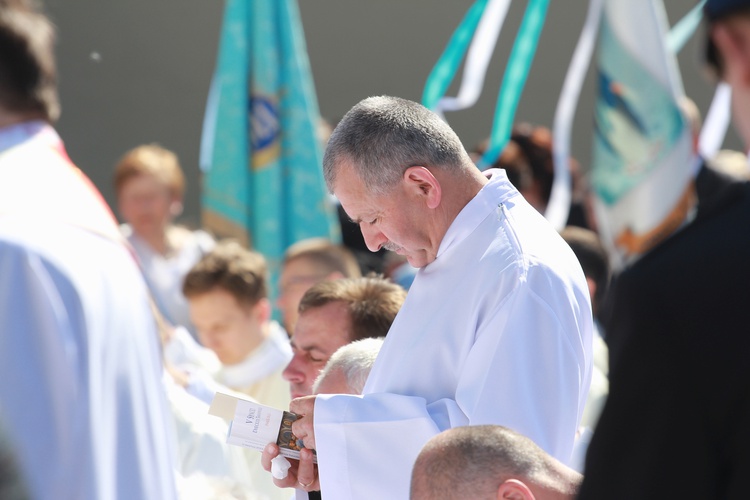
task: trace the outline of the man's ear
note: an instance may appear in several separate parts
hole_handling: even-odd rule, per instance
[[[535,498],[528,486],[521,481],[516,479],[508,479],[501,484],[498,488],[497,496],[497,500],[535,500]]]
[[[270,320],[272,310],[270,300],[266,298],[261,298],[253,307],[253,312],[258,320],[261,324],[266,322]]]
[[[177,217],[181,215],[183,211],[183,204],[181,199],[173,199],[170,205],[169,209],[170,213],[173,217]]]
[[[442,194],[440,183],[430,170],[422,166],[411,166],[403,173],[403,178],[409,191],[417,195],[425,198],[428,208],[433,209],[440,205]]]

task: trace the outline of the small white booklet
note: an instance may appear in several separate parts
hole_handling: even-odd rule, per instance
[[[262,452],[267,444],[274,443],[278,445],[282,456],[298,460],[300,456],[299,450],[304,447],[302,441],[297,439],[291,429],[292,422],[299,418],[296,414],[260,404],[256,402],[217,392],[209,409],[209,414],[223,418],[230,421],[227,443],[257,450]]]

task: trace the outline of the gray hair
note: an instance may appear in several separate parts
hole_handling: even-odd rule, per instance
[[[339,370],[344,374],[348,386],[354,394],[361,394],[370,372],[384,341],[383,337],[369,338],[358,340],[340,347],[330,358],[316,379],[313,386],[313,393],[316,393],[324,378],[329,374]]]
[[[472,164],[460,140],[453,130],[434,113],[416,102],[389,96],[380,96],[363,99],[347,113],[334,130],[329,140],[323,160],[324,175],[328,189],[332,192],[341,161],[349,161],[359,177],[373,194],[387,194],[399,181],[405,170],[413,165],[458,170]]]

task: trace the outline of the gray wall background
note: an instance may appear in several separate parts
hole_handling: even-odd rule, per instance
[[[58,128],[70,155],[102,191],[108,202],[115,207],[111,176],[114,164],[125,151],[142,143],[157,142],[177,153],[189,180],[183,222],[195,226],[200,223],[198,155],[204,107],[216,55],[224,2],[217,0],[129,0],[122,2],[95,0],[45,0],[46,10],[59,29],[57,51],[63,112]],[[425,80],[449,38],[473,0],[299,0],[321,114],[335,122],[355,103],[366,96],[388,94],[420,101]],[[588,2],[581,0],[555,0],[550,3],[547,21],[515,119],[551,126],[562,83],[584,20]],[[502,73],[527,2],[515,1],[511,7],[490,67],[482,96],[476,107],[446,116],[468,149],[489,134]],[[701,64],[704,35],[702,27],[678,56],[686,92],[705,114],[713,94],[713,84],[705,77]],[[588,168],[594,91],[591,71],[580,98],[573,136],[573,154]],[[692,0],[665,0],[669,21],[673,24],[696,3]],[[735,134],[730,131],[725,146],[736,149],[741,148]],[[449,91],[455,94],[460,76]]]

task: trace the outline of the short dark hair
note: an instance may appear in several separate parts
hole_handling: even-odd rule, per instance
[[[358,263],[353,253],[344,246],[338,245],[325,238],[308,238],[295,243],[288,247],[284,255],[284,265],[297,260],[306,260],[313,264],[322,275],[328,275],[334,272],[338,272],[344,277],[350,278],[361,277],[361,271]]]
[[[708,0],[703,7],[704,14],[706,19],[711,22],[724,18],[743,10],[747,10],[750,5],[748,4],[748,0]]]
[[[324,306],[330,303],[340,302],[345,304],[350,315],[352,337],[349,341],[354,341],[366,338],[385,337],[406,297],[406,291],[400,286],[381,276],[371,275],[363,278],[352,278],[324,281],[312,286],[303,296],[299,305],[300,315],[307,310]]]
[[[492,167],[505,169],[509,178],[516,188],[520,190],[529,189],[535,180],[538,184],[540,197],[547,203],[551,195],[554,176],[552,149],[552,136],[549,128],[542,126],[534,126],[528,123],[521,123],[514,126],[508,144]]]
[[[239,304],[247,306],[252,306],[268,296],[267,284],[268,280],[268,271],[265,259],[260,253],[248,250],[235,241],[223,241],[218,243],[214,249],[203,257],[187,274],[183,283],[183,294],[189,298],[204,294],[218,288],[226,291],[233,295]]]
[[[584,228],[573,226],[569,226],[560,231],[561,235],[571,248],[578,259],[585,276],[592,279],[596,285],[595,297],[592,297],[592,306],[596,315],[598,306],[602,301],[609,285],[610,277],[610,268],[608,254],[598,235],[594,232]]]
[[[10,112],[29,113],[36,114],[52,123],[59,117],[60,109],[57,91],[57,77],[53,47],[55,39],[55,31],[53,25],[31,0],[0,0],[0,107]]]

